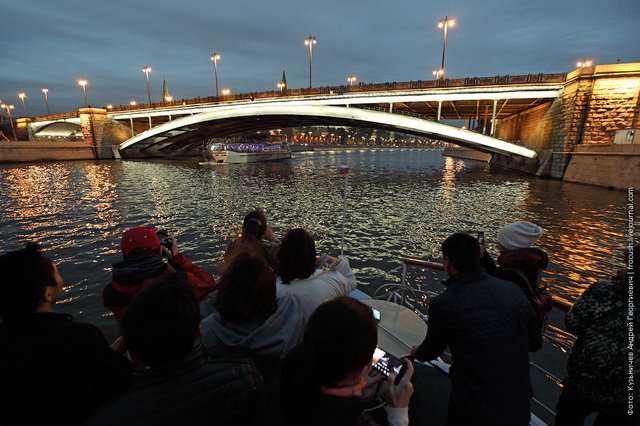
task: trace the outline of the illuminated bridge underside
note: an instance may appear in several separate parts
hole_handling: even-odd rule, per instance
[[[172,156],[200,149],[204,140],[214,137],[224,137],[245,132],[281,128],[318,125],[368,127],[427,137],[454,143],[488,153],[495,153],[533,158],[536,154],[532,150],[481,134],[444,124],[413,117],[356,108],[316,105],[291,105],[257,104],[224,108],[185,117],[168,122],[137,135],[120,145],[120,153],[126,157]]]

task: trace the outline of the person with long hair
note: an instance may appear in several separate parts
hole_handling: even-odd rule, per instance
[[[339,297],[319,306],[312,315],[306,328],[303,342],[290,353],[285,359],[282,371],[282,411],[286,425],[341,425],[345,426],[372,425],[376,422],[364,413],[365,403],[362,397],[368,375],[372,367],[373,355],[377,345],[377,325],[371,309],[359,301],[349,297]],[[394,384],[395,374],[391,374],[387,382],[386,394],[389,405],[387,412],[388,425],[408,425],[408,406],[414,388],[410,380],[413,374],[413,365],[406,360],[407,371],[398,384]]]
[[[81,424],[95,409],[129,387],[131,365],[126,359],[111,349],[102,333],[93,325],[73,321],[72,315],[54,312],[54,307],[63,295],[64,283],[56,264],[42,252],[38,244],[30,243],[23,249],[8,252],[0,256],[0,318],[0,424],[5,426],[29,424],[57,424],[72,425]]]
[[[263,255],[272,269],[276,269],[277,261],[276,257],[280,246],[280,241],[274,234],[271,228],[267,223],[266,217],[264,213],[261,209],[256,208],[247,213],[243,220],[242,231],[240,237],[229,243],[225,251],[223,269],[227,267],[238,254],[246,252]]]
[[[285,355],[302,340],[304,328],[313,310],[312,304],[306,298],[294,295],[276,296],[275,277],[264,256],[248,253],[242,253],[234,258],[219,281],[219,288],[201,304],[201,342],[209,355],[215,357],[248,357],[253,360],[265,381],[259,398],[257,412],[265,416],[261,424],[278,424],[278,419],[271,414],[272,408],[279,404],[279,382],[281,362]]]
[[[317,306],[334,298],[347,295],[356,289],[357,283],[356,278],[350,267],[349,260],[344,256],[334,257],[325,255],[318,257],[314,240],[308,232],[300,227],[287,232],[282,241],[278,255],[278,273],[276,283],[278,294],[295,294],[307,297]]]

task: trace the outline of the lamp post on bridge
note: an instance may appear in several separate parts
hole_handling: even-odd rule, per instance
[[[313,51],[313,47],[316,43],[316,37],[310,35],[309,37],[305,38],[305,45],[309,47],[309,88],[312,88],[312,63]]]
[[[434,68],[432,72],[433,75],[435,76],[436,80],[439,80],[441,76],[444,72],[443,69],[439,68]]]
[[[83,79],[79,80],[78,79],[78,84],[82,87],[83,91],[84,98],[85,108],[88,108],[88,104],[86,90],[86,86],[88,83],[88,81]]]
[[[25,119],[26,118],[28,117],[27,109],[25,101],[25,97],[26,99],[27,97],[26,93],[22,92],[18,94],[18,96],[21,100],[23,105]]]
[[[353,84],[356,80],[357,82],[357,77],[355,75],[351,75],[347,77],[347,81],[348,81],[350,86],[353,86]]]
[[[11,109],[15,109],[13,105],[6,104],[2,104],[1,106],[0,104],[0,108],[4,108],[7,110],[8,118],[10,122],[14,138],[14,140],[17,140],[16,132],[15,129],[11,115]]]
[[[214,65],[215,88],[216,90],[216,97],[219,97],[218,75],[218,62],[221,58],[220,54],[216,52],[213,52],[210,57],[211,61],[213,61]]]
[[[41,89],[41,90],[44,95],[46,107],[47,109],[47,115],[50,115],[50,112],[48,100],[48,93],[49,89],[45,87]]]
[[[283,83],[282,81],[277,83],[277,87],[279,88],[281,92],[283,92],[285,87],[286,86],[284,82]]]
[[[581,60],[577,61],[576,66],[579,68],[584,68],[592,66],[592,60],[586,59],[579,59]]]
[[[153,70],[147,65],[145,65],[142,69],[146,76],[147,87],[148,91],[148,103],[151,104],[150,91],[150,86],[149,73]]]
[[[445,57],[446,43],[448,28],[454,26],[455,22],[453,18],[446,17],[438,22],[438,28],[443,28],[443,44],[442,59],[441,66],[440,71],[441,69],[441,74],[440,78],[444,80],[445,61]]]

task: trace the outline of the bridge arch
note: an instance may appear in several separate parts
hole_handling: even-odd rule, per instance
[[[123,157],[134,157],[177,154],[201,146],[203,140],[214,137],[223,137],[246,131],[267,130],[277,128],[322,125],[369,127],[438,139],[485,152],[533,158],[537,155],[535,151],[485,135],[453,126],[420,118],[357,108],[320,105],[285,105],[273,103],[263,103],[252,105],[236,105],[203,112],[171,121],[150,129],[131,138],[118,146]]]

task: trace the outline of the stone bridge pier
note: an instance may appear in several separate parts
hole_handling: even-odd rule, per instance
[[[631,187],[640,188],[640,136],[637,129],[635,138],[622,138],[618,133],[640,127],[640,63],[600,65],[578,69],[568,74],[560,95],[556,100],[529,109],[502,120],[497,126],[496,137],[509,141],[517,141],[538,153],[538,166],[517,159],[494,155],[492,163],[512,168],[523,168],[538,175],[579,182],[624,189]]]

